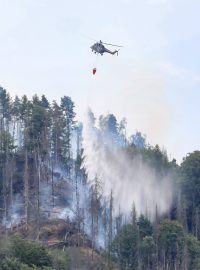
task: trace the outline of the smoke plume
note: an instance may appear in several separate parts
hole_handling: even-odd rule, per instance
[[[148,214],[148,217],[152,220],[154,219],[156,210],[160,214],[166,213],[168,211],[172,201],[173,190],[170,176],[166,175],[161,180],[156,172],[155,168],[151,168],[148,164],[144,162],[141,156],[137,155],[134,158],[124,149],[111,140],[106,136],[99,135],[100,133],[99,129],[94,126],[93,118],[91,120],[91,111],[87,115],[83,130],[84,167],[85,167],[88,175],[88,179],[92,182],[97,176],[102,182],[104,195],[108,197],[112,189],[114,200],[114,207],[116,211],[120,208],[123,214],[127,214],[129,213],[134,202],[138,214]]]

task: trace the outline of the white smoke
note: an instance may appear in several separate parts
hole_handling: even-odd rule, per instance
[[[92,181],[97,175],[103,184],[103,191],[105,196],[109,196],[112,189],[114,200],[114,208],[116,209],[121,208],[122,213],[127,214],[129,213],[134,202],[138,214],[147,214],[152,221],[155,216],[155,211],[157,210],[160,215],[168,211],[172,201],[173,190],[171,180],[169,176],[166,176],[161,179],[157,176],[156,171],[145,163],[140,156],[136,156],[134,159],[129,156],[128,152],[118,146],[106,138],[99,135],[99,130],[94,126],[90,116],[92,112],[89,112],[84,124],[83,133],[84,165],[88,175],[88,179]]]
[[[11,206],[9,207],[7,216],[3,218],[2,223],[2,225],[9,229],[13,226],[16,226],[20,224],[23,218],[22,213],[23,205],[24,207],[22,199],[19,194],[17,194],[13,197],[13,201]]]

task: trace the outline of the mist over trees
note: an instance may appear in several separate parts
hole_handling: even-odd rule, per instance
[[[69,96],[62,97],[60,101],[50,101],[43,95],[39,98],[36,94],[30,99],[25,96],[12,98],[6,90],[0,86],[0,234],[9,235],[23,227],[27,232],[34,222],[35,228],[33,240],[38,242],[43,241],[41,229],[44,223],[48,220],[61,219],[73,225],[76,231],[76,237],[72,244],[79,247],[85,245],[84,236],[89,235],[91,250],[101,250],[106,263],[101,269],[150,269],[187,270],[200,269],[200,151],[193,152],[184,157],[182,162],[179,166],[175,160],[169,160],[166,151],[161,149],[158,145],[153,146],[148,144],[146,136],[138,131],[127,139],[126,132],[126,119],[118,121],[114,114],[101,115],[98,120],[90,110],[89,117],[91,130],[98,139],[98,149],[104,148],[103,154],[112,164],[117,160],[112,157],[114,149],[120,149],[120,155],[126,157],[119,166],[123,165],[128,160],[125,168],[134,166],[134,161],[138,162],[138,171],[141,163],[152,170],[155,178],[162,183],[163,179],[169,178],[173,187],[173,193],[165,211],[160,211],[161,205],[157,204],[151,209],[152,205],[143,197],[141,211],[136,206],[138,205],[133,195],[131,208],[124,212],[124,207],[116,202],[114,185],[109,189],[107,194],[104,194],[104,182],[101,174],[96,172],[94,166],[97,157],[93,156],[93,161],[89,160],[94,176],[90,179],[87,169],[87,157],[84,153],[90,153],[84,150],[83,124],[76,121],[75,104]],[[51,256],[41,247],[41,253],[35,256],[41,259],[41,264],[37,266],[37,261],[30,255],[25,254],[23,246],[28,244],[19,239],[13,241],[9,252],[5,252],[0,249],[0,269],[33,269],[26,267],[50,267],[48,269],[72,269],[66,261],[66,268],[56,268]],[[125,186],[125,171],[117,176]],[[69,245],[67,231],[64,235],[64,246]],[[33,259],[32,266],[26,261],[27,255]],[[91,133],[87,133],[88,138],[93,143]],[[30,250],[35,251],[34,247],[30,244]],[[87,147],[96,147],[94,143]],[[44,261],[40,256],[43,253]],[[20,268],[23,263],[25,268]],[[168,193],[167,189],[163,191]]]

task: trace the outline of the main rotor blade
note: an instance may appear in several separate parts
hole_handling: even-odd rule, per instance
[[[123,47],[123,46],[111,44],[102,42],[102,44],[109,45],[117,47]]]
[[[92,40],[96,42],[99,42],[97,40],[91,37],[81,33],[81,35],[85,38]]]

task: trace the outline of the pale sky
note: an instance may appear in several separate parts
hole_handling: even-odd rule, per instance
[[[127,129],[129,135],[138,130],[147,135],[148,141],[152,144],[158,144],[166,149],[171,158],[175,157],[179,161],[188,153],[200,148],[200,142],[199,138],[200,128],[199,122],[200,108],[200,0],[123,0],[97,1],[87,0],[83,1],[51,0],[0,0],[0,84],[10,92],[12,96],[26,94],[30,97],[36,93],[40,95],[45,94],[49,100],[58,100],[64,95],[70,96],[75,103],[78,120],[82,120],[87,107],[91,107],[97,117],[108,112],[115,114],[119,120],[126,116],[128,124]],[[120,51],[118,57],[110,55],[99,56],[96,64],[96,58],[89,48],[94,42],[84,36],[124,46]],[[97,67],[97,73],[93,77],[92,72],[93,67]]]

